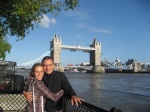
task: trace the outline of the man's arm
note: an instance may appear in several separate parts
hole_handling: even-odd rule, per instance
[[[63,88],[66,93],[67,91],[67,93],[71,98],[71,104],[74,105],[74,103],[77,107],[79,102],[81,104],[83,100],[84,102],[84,100],[76,96],[76,94],[72,87],[65,74],[62,75],[64,75],[63,80]]]
[[[71,98],[72,96],[76,96],[76,93],[72,87],[65,74],[63,73],[61,74],[62,78],[61,76],[62,80],[62,88],[66,94],[67,96],[67,97]]]
[[[32,102],[32,92],[28,92],[24,90],[23,93],[23,94],[25,97],[27,101]]]

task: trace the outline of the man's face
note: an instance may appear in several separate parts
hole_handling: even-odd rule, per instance
[[[54,68],[54,64],[52,60],[50,59],[46,59],[48,60],[44,60],[42,64],[43,64],[44,72],[47,74],[51,74],[53,72]]]

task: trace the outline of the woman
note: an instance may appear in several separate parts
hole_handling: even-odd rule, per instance
[[[42,64],[38,63],[37,63],[33,65],[30,73],[25,82],[25,88],[24,86],[25,91],[28,91],[33,93],[33,101],[31,102],[27,102],[27,106],[25,108],[25,112],[44,112],[44,105],[46,100],[45,99],[45,98],[50,99],[54,101],[56,101],[65,93],[63,92],[65,91],[61,90],[57,93],[55,94],[50,91],[44,84],[42,81],[42,80],[44,73],[43,67]]]

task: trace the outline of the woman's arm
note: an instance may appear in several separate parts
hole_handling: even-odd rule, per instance
[[[36,81],[36,83],[34,85],[35,89],[39,92],[38,93],[44,96],[49,99],[54,100],[52,101],[56,101],[65,93],[63,92],[65,91],[61,90],[55,94],[50,91],[44,84],[42,81]]]

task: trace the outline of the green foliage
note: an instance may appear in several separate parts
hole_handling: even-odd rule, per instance
[[[7,37],[1,36],[0,37],[0,59],[5,60],[6,54],[6,52],[10,53],[11,46],[7,41]]]
[[[48,12],[54,15],[57,15],[62,9],[66,11],[66,10],[73,9],[78,6],[78,0],[53,0],[56,2],[54,2],[51,0],[1,0],[0,3],[0,35],[1,40],[6,41],[5,44],[6,47],[8,45],[7,49],[0,48],[0,57],[1,58],[5,57],[6,56],[1,54],[7,54],[2,52],[5,52],[5,50],[9,52],[11,48],[9,43],[8,43],[4,37],[6,37],[6,35],[17,36],[18,38],[17,40],[25,39],[24,38],[28,33],[29,35],[30,30],[34,30],[34,24],[37,23],[37,26],[40,21],[42,17],[42,15],[48,13]],[[2,46],[1,42],[0,44],[0,47]]]

